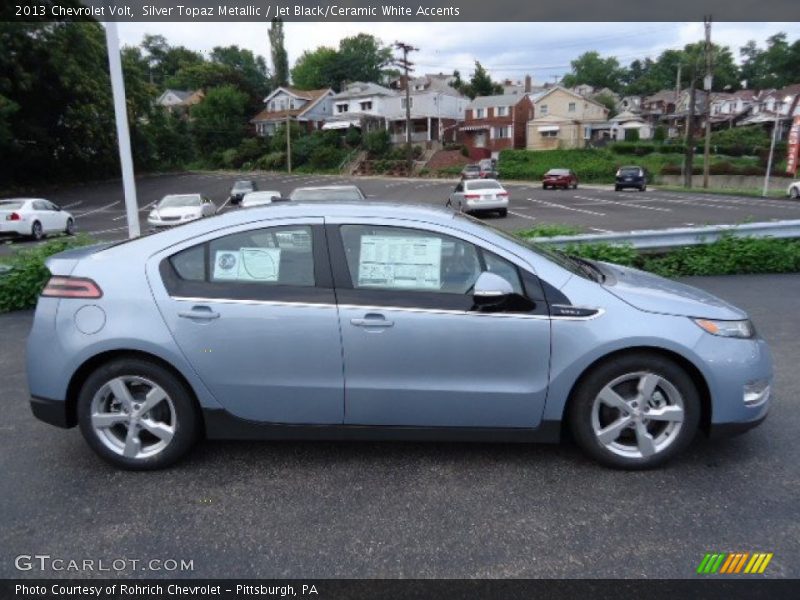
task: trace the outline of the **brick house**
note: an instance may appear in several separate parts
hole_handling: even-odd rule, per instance
[[[506,94],[491,96],[477,97],[466,107],[464,121],[459,130],[459,140],[470,149],[471,155],[476,150],[483,151],[488,154],[496,155],[503,149],[521,149],[526,147],[527,139],[527,123],[534,117],[534,106],[528,94]]]

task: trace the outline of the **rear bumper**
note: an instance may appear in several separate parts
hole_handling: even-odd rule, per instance
[[[508,208],[509,204],[508,198],[504,200],[469,201],[465,201],[465,206],[466,210],[494,210]]]
[[[621,189],[628,188],[640,188],[646,185],[646,181],[622,181],[624,182],[617,181],[614,186]]]
[[[62,428],[70,428],[76,425],[74,417],[69,413],[66,401],[31,396],[31,408],[35,417],[44,422]]]

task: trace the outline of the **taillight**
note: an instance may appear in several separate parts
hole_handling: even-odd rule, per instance
[[[499,192],[495,194],[497,195],[496,196],[502,197],[506,197],[509,195],[508,192]]]
[[[479,194],[465,194],[465,199],[478,199],[482,196]]]
[[[21,216],[17,213],[16,212],[12,212],[11,214],[6,216],[6,220],[11,221],[17,221],[21,220]]]
[[[94,299],[103,297],[102,291],[99,287],[93,280],[86,278],[56,276],[52,276],[41,293],[41,296],[49,297],[68,298],[81,298]]]

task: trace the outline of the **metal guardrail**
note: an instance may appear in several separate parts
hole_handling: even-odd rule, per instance
[[[772,222],[750,223],[735,225],[723,225],[677,228],[657,230],[644,230],[616,233],[587,234],[572,236],[561,236],[546,238],[538,238],[537,241],[562,247],[574,244],[592,243],[621,244],[631,245],[635,248],[656,250],[676,247],[707,244],[718,240],[724,235],[731,235],[735,237],[745,237],[800,238],[800,220],[784,220]]]

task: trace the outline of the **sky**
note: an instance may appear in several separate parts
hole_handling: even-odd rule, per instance
[[[473,69],[475,60],[479,60],[495,80],[522,80],[526,74],[532,75],[536,85],[551,81],[569,71],[569,62],[587,50],[596,50],[605,56],[615,56],[625,65],[636,58],[655,57],[664,50],[703,40],[703,22],[681,23],[467,23],[443,22],[409,23],[361,22],[347,23],[313,22],[285,22],[285,35],[290,67],[303,52],[323,45],[336,47],[341,38],[364,32],[373,34],[387,44],[402,40],[420,49],[409,58],[416,64],[416,74],[459,71],[468,77]],[[237,44],[265,57],[269,65],[268,23],[119,23],[119,32],[122,44],[137,45],[145,34],[161,34],[173,45],[183,45],[197,51],[208,52],[215,46]],[[730,47],[738,61],[738,49],[750,39],[761,45],[772,34],[782,31],[787,33],[790,41],[800,38],[800,22],[768,23],[721,23],[712,24],[712,41]]]

